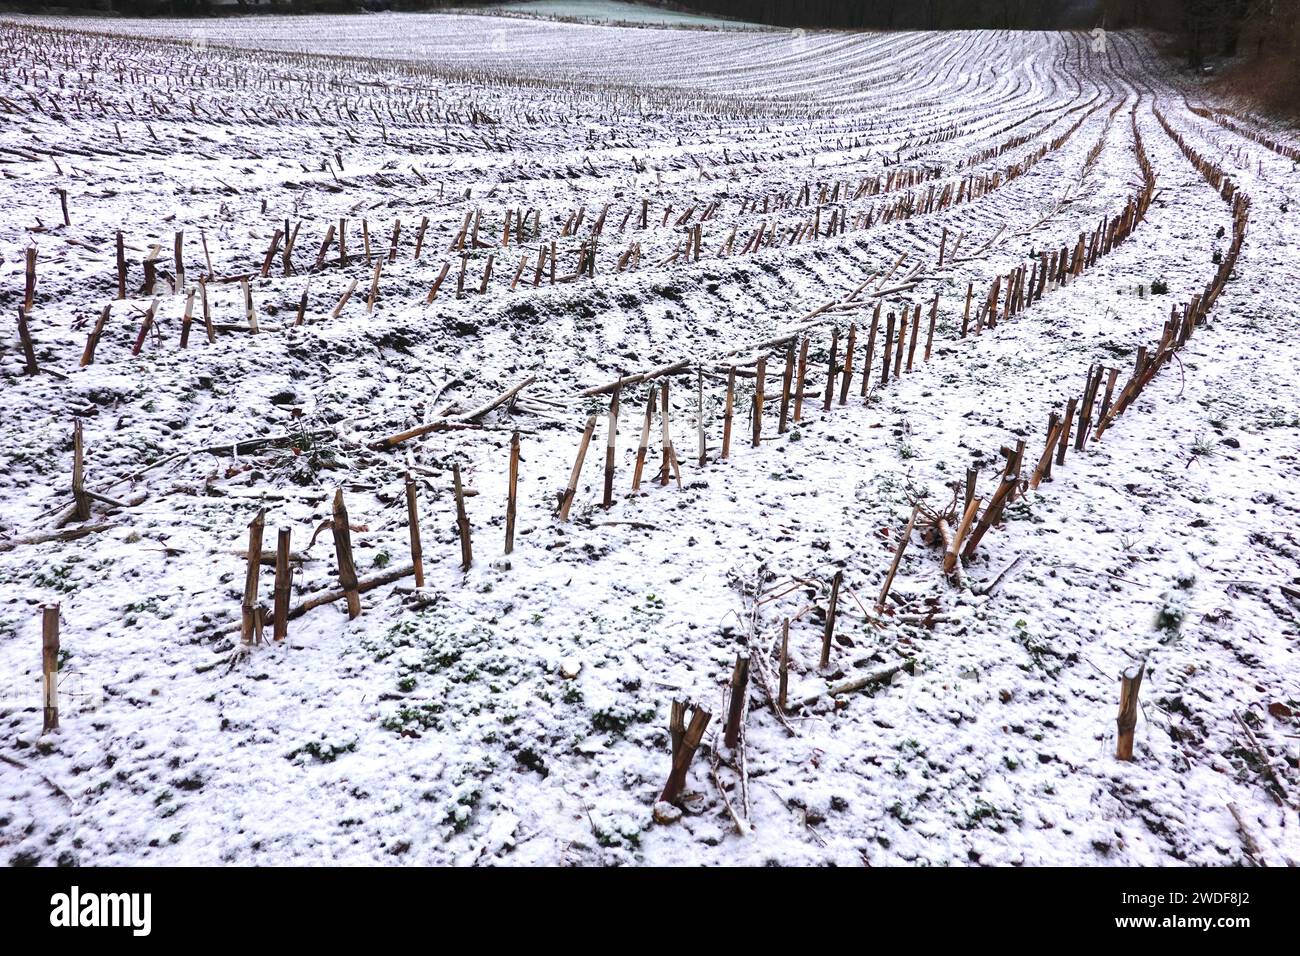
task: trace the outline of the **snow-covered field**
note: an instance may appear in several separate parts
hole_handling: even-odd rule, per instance
[[[495,17],[408,15],[183,20],[0,19],[0,291],[8,324],[0,346],[0,856],[11,863],[943,864],[1274,864],[1299,860],[1300,508],[1296,167],[1274,147],[1297,142],[1170,76],[1144,36],[1006,33],[866,34],[634,29]],[[1049,415],[1081,395],[1091,366],[1116,369],[1116,398],[1171,316],[1212,283],[1225,256],[1232,272],[1204,322],[1098,440],[1093,429],[1037,489],[1024,484],[954,575],[945,575],[936,517],[954,531],[971,467],[984,504],[1021,439],[1027,480],[1043,454]],[[993,281],[1068,251],[1146,196],[1151,201],[1124,241],[994,326],[977,316]],[[241,643],[249,525],[264,508],[266,551],[290,528],[293,558],[287,640]],[[680,697],[713,714],[675,810],[655,806],[670,771],[669,706]],[[362,592],[355,620],[342,599],[312,602],[340,587],[330,510],[342,488],[359,579],[397,578]],[[60,605],[60,728],[42,734],[42,605]],[[631,490],[648,398],[667,383],[679,476],[661,483],[661,416],[652,416],[641,488]],[[1120,674],[1145,659],[1133,762],[1115,759]],[[886,317],[921,306],[921,336],[881,383]],[[739,742],[726,747],[727,684],[739,651],[752,658]],[[807,343],[807,383],[799,421],[781,398],[787,358]],[[418,490],[425,582],[410,577],[406,476]],[[515,548],[504,554],[511,436],[520,440]],[[73,515],[74,422],[82,425],[88,517]],[[589,415],[596,423],[566,521],[556,516]],[[672,373],[623,383],[613,456],[606,458],[611,382],[667,366]],[[1219,172],[1250,198],[1246,239],[1233,264],[1234,208]],[[452,466],[464,483],[473,565],[463,573]],[[19,338],[29,249],[35,249],[30,361]],[[787,713],[774,709],[784,622],[789,621]],[[916,503],[923,509],[883,601],[881,590]],[[882,309],[868,388],[860,372],[876,304]],[[765,360],[760,442],[753,442],[755,367]],[[840,580],[828,664],[821,666],[832,580]],[[728,457],[721,458],[730,370],[737,369]],[[256,598],[272,617],[274,566],[265,565]],[[118,298],[117,233],[127,264],[125,300]],[[374,444],[423,424],[431,428],[388,449]],[[526,380],[514,399],[477,415],[497,395]]]
[[[609,24],[723,28],[753,28],[753,24],[701,14],[617,0],[510,0],[510,2],[491,4],[488,10],[539,17],[583,20]]]

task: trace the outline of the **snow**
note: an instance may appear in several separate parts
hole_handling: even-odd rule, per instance
[[[1112,33],[1106,53],[1075,33],[846,34],[640,29],[463,14],[185,19],[2,18],[0,283],[12,317],[29,245],[38,249],[32,333],[42,374],[28,376],[13,332],[0,344],[0,374],[9,412],[0,426],[0,757],[0,849],[6,862],[109,864],[840,864],[849,865],[1244,864],[1250,859],[1229,802],[1273,863],[1297,860],[1297,605],[1279,586],[1300,584],[1295,167],[1290,160],[1190,107],[1213,104],[1198,86],[1171,76],[1145,36]],[[862,399],[856,372],[846,405],[821,409],[830,326],[813,325],[803,420],[778,437],[779,379],[768,378],[762,445],[750,447],[749,378],[740,383],[729,458],[721,461],[723,375],[704,379],[708,464],[698,465],[695,371],[671,379],[672,429],[683,481],[660,486],[658,416],[640,492],[629,490],[648,386],[622,390],[613,508],[600,508],[608,399],[578,392],[685,358],[716,372],[889,268],[904,251],[921,280],[885,305],[940,303],[933,358]],[[1232,236],[1232,213],[1155,119],[1154,108],[1252,197],[1250,228],[1233,279],[1196,335],[1111,429],[1009,508],[952,587],[922,533],[905,550],[884,624],[868,620],[917,492],[943,506],[973,464],[987,499],[1004,444],[1040,455],[1047,421],[1099,360],[1128,373],[1139,345],[1155,346],[1171,307],[1204,290]],[[239,651],[247,524],[265,507],[268,529],[293,528],[294,603],[338,585],[330,531],[307,546],[343,486],[361,578],[408,561],[404,478],[419,479],[426,576],[365,592],[355,621],[337,601],[289,622],[289,641]],[[1156,171],[1158,196],[1130,240],[1008,322],[961,339],[963,301],[1038,251],[1070,245],[1140,189],[1134,126]],[[145,308],[140,260],[158,243],[165,283],[181,229],[188,286],[208,272],[201,232],[217,278],[247,273],[262,331],[178,337],[186,296],[158,290],[157,334],[131,355]],[[813,211],[761,203],[907,169],[938,172],[912,194],[1030,160],[1025,171],[971,202],[882,224],[906,188],[823,205],[817,237],[787,243]],[[751,685],[741,764],[718,740],[735,653],[747,648],[773,678],[783,619],[790,618],[790,699],[906,661],[889,681],[778,719],[757,676]],[[668,704],[688,696],[713,713],[678,815],[654,810],[669,769]],[[533,286],[538,238],[501,247],[505,210],[537,211],[568,275],[605,204],[595,278]],[[91,523],[113,525],[72,541],[6,545],[43,528],[70,502],[73,418],[85,429],[87,486],[129,505],[94,504]],[[531,374],[538,381],[476,429],[440,430],[386,452],[367,445],[428,420],[438,404],[471,410]],[[62,605],[61,730],[41,735],[40,606]],[[1134,763],[1114,760],[1118,676],[1146,658]],[[568,524],[553,517],[588,414],[599,416]],[[522,448],[515,552],[502,554],[511,430]],[[475,564],[461,573],[451,464],[464,473]],[[208,283],[214,322],[246,323],[240,284]],[[829,581],[844,572],[831,668],[818,670]],[[290,276],[261,264],[284,220],[300,225]],[[477,209],[481,236],[458,299],[455,235]],[[373,312],[361,221],[378,258],[401,219],[397,259],[384,264]],[[328,226],[343,218],[350,262],[311,269]],[[832,209],[875,212],[872,227],[825,236]],[[115,231],[128,243],[129,301],[116,302]],[[93,365],[78,365],[91,325],[113,303]],[[784,240],[750,255],[739,249],[764,221]],[[697,263],[680,254],[690,207],[704,247]],[[943,228],[964,232],[958,261],[936,262]],[[236,441],[286,435],[298,445],[230,453]],[[1295,135],[1234,113],[1230,123],[1294,144]],[[630,241],[641,243],[636,268],[617,269]],[[452,267],[433,304],[424,298],[445,263]],[[307,323],[292,324],[309,273]],[[977,593],[1020,557],[995,594]]]

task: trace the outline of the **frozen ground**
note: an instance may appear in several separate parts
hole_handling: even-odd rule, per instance
[[[0,284],[9,330],[0,341],[0,675],[0,856],[12,863],[944,864],[1276,864],[1300,859],[1297,634],[1300,488],[1295,164],[1244,134],[1258,119],[1197,113],[1203,95],[1168,76],[1145,38],[1020,33],[842,34],[630,29],[468,15],[189,20],[0,20]],[[1176,306],[1203,290],[1232,237],[1232,211],[1157,120],[1156,108],[1189,147],[1221,167],[1253,199],[1248,235],[1234,275],[1203,328],[1112,428],[1008,508],[953,585],[924,534],[912,536],[882,614],[874,603],[915,498],[944,506],[973,465],[987,500],[1006,444],[1041,454],[1047,420],[1099,361],[1126,374]],[[280,525],[293,529],[295,604],[338,586],[329,519],[332,490],[343,487],[362,579],[408,562],[403,477],[419,480],[427,576],[367,590],[355,621],[334,601],[290,621],[286,643],[239,646],[248,522],[265,507],[269,548]],[[1129,240],[1010,321],[961,339],[964,300],[1036,253],[1071,245],[1141,189],[1137,135],[1156,174],[1157,197]],[[888,312],[940,298],[932,359],[822,408],[832,324],[858,323],[858,365],[869,313],[847,307],[805,318],[873,279]],[[630,491],[648,386],[623,388],[611,509],[601,509],[608,398],[580,392],[675,361],[670,418],[683,481],[659,485],[659,418],[641,491]],[[790,618],[790,699],[818,698],[781,721],[756,679],[739,750],[722,746],[725,687],[740,649],[773,677],[782,620]],[[668,709],[685,696],[714,712],[676,822],[655,823],[651,809],[669,771]],[[798,425],[777,435],[783,351],[758,344],[808,325],[809,393]],[[62,728],[41,735],[41,605],[60,603]],[[81,538],[37,542],[71,501],[73,421],[85,432],[87,488],[101,493]],[[738,386],[730,457],[720,460],[726,368],[768,358],[762,443],[750,446],[752,376]],[[1119,673],[1145,658],[1135,762],[1114,759]],[[516,404],[378,452],[373,441],[480,405],[531,375]],[[30,324],[39,374],[27,375],[15,324],[29,246],[37,250]],[[520,430],[522,453],[515,553],[502,555],[510,436]],[[599,415],[568,523],[554,517],[588,414]],[[462,574],[450,470],[464,473],[475,563]],[[929,194],[998,172],[998,184],[963,204],[917,212]],[[216,339],[198,322],[179,348],[186,292],[204,278]],[[829,667],[818,667],[831,577],[844,575]],[[827,687],[902,662],[892,680],[830,699]],[[115,233],[122,230],[129,267],[127,301],[117,301]],[[288,264],[266,252],[286,222],[297,237]],[[478,212],[480,246],[453,252],[463,221]],[[91,328],[112,305],[92,365],[79,366]],[[703,367],[705,464],[699,464],[696,369]],[[142,262],[157,245],[157,286],[145,295]],[[247,275],[259,331],[251,334],[239,277]],[[535,266],[555,242],[557,282]],[[575,275],[596,232],[594,275]],[[171,256],[181,230],[183,282]]]

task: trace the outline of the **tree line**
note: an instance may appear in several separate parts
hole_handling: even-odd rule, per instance
[[[747,21],[786,27],[893,30],[985,29],[1062,29],[1099,26],[1100,13],[1098,0],[861,0],[854,2],[839,0],[677,0],[665,4]]]
[[[1101,6],[1106,25],[1111,28],[1142,27],[1159,30],[1171,35],[1190,68],[1201,69],[1213,58],[1245,56],[1255,58],[1295,52],[1298,35],[1300,0],[1102,0]]]

